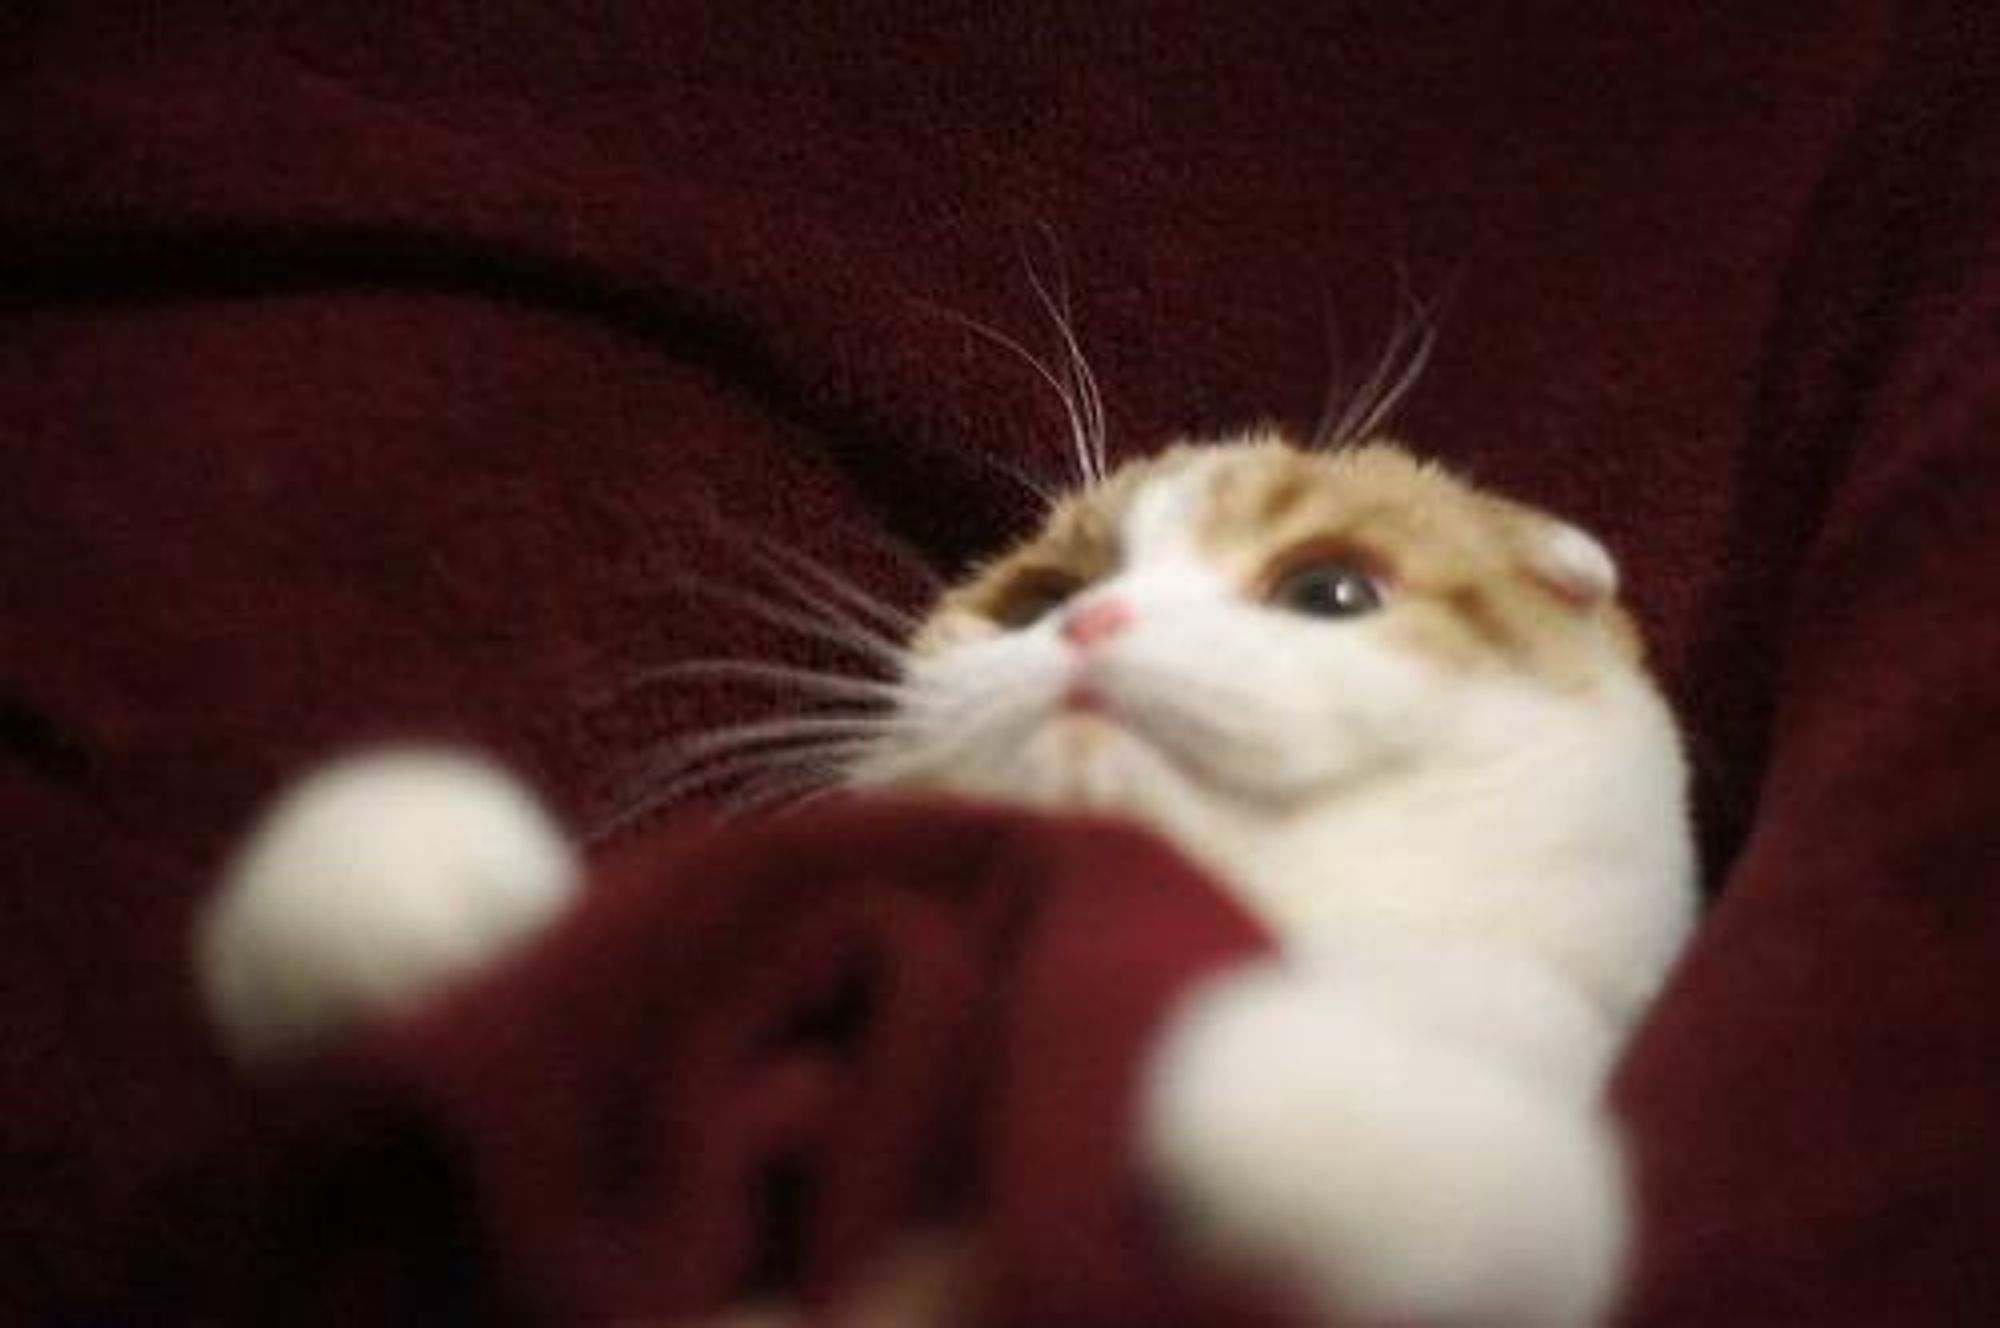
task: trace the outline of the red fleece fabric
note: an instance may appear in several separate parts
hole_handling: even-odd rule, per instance
[[[135,1274],[88,1303],[85,1321],[139,1319],[166,1303],[205,1323],[452,1321],[493,1317],[543,1323],[669,1322],[780,1294],[822,1305],[920,1238],[960,1242],[993,1323],[1179,1322],[1223,1292],[1178,1276],[1140,1180],[1124,1162],[1134,1077],[1157,1015],[1189,974],[1265,952],[1259,929],[1157,841],[1129,829],[936,806],[873,805],[719,835],[705,825],[640,840],[599,864],[589,906],[488,979],[263,1091],[247,1123],[137,1213]],[[398,1281],[384,1286],[384,1246],[393,1252]]]
[[[949,1209],[978,1228],[999,1285],[1057,1290],[1006,1312],[1039,1323],[1162,1322],[1144,1241],[1113,1221],[1131,1200],[1117,1133],[1151,1027],[1186,985],[1259,944],[1212,888],[1139,836],[932,808],[851,809],[708,843],[658,809],[629,823],[588,904],[556,938],[422,1022],[350,1048],[314,1082],[247,1092],[219,1064],[195,1014],[186,962],[191,914],[256,803],[287,775],[359,740],[413,734],[478,742],[524,770],[579,828],[608,824],[643,801],[634,772],[671,737],[769,708],[755,690],[644,677],[671,660],[726,654],[829,666],[840,654],[699,589],[758,581],[738,530],[775,538],[903,605],[1029,519],[1028,475],[1061,475],[1060,415],[1030,372],[940,309],[1052,349],[1022,258],[1063,285],[1107,398],[1116,455],[1265,418],[1308,428],[1326,395],[1330,322],[1357,377],[1409,291],[1441,308],[1442,340],[1398,427],[1422,449],[1596,529],[1614,549],[1692,743],[1713,913],[1619,1079],[1646,1209],[1629,1325],[1970,1324],[2000,1321],[1999,1045],[2000,673],[2000,13],[1983,4],[1302,5],[891,6],[547,5],[514,0],[407,8],[256,4],[136,19],[113,6],[13,4],[0,17],[0,1316],[26,1321],[263,1321],[270,1287],[350,1321],[576,1321],[629,1302],[665,1314],[765,1274],[837,1282],[907,1213]],[[730,1098],[719,1059],[781,993],[810,990],[818,928],[855,926],[926,994],[850,1001],[808,1038],[845,1088],[780,1075]],[[633,1137],[687,1151],[687,1171],[629,1166]],[[673,1134],[705,1093],[735,1133]],[[706,1233],[684,1259],[647,1241],[665,1230]],[[786,944],[802,969],[755,985]]]

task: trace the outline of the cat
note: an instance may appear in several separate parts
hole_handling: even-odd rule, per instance
[[[1601,1322],[1615,1304],[1633,1237],[1622,1146],[1601,1098],[1609,1070],[1690,934],[1697,895],[1682,746],[1602,543],[1573,524],[1482,490],[1382,439],[1314,449],[1259,429],[1091,471],[1028,538],[949,587],[909,634],[880,719],[836,727],[837,784],[856,793],[918,791],[1128,817],[1159,833],[1231,890],[1279,942],[1275,956],[1207,979],[1170,1014],[1143,1077],[1136,1154],[1192,1257],[1283,1287],[1309,1314],[1342,1324],[1578,1326]],[[223,1043],[246,1062],[280,1061],[485,965],[567,908],[581,875],[575,852],[507,774],[456,754],[410,751],[357,758],[311,777],[280,802],[238,855],[201,930],[200,976]]]

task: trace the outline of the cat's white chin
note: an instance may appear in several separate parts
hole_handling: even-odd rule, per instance
[[[1026,804],[1044,810],[1119,814],[1145,822],[1171,824],[1175,817],[1186,817],[1208,796],[1191,770],[1169,748],[1109,707],[1087,704],[1058,706],[1026,733],[1008,756],[972,776],[967,792]]]

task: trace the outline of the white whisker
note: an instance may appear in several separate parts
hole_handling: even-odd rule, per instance
[[[1069,427],[1072,450],[1083,478],[1087,484],[1093,474],[1087,418],[1084,407],[1065,376],[1059,374],[1015,339],[992,327],[955,311],[938,306],[929,306],[933,312],[1014,355],[1033,371],[1057,396],[1063,407]]]
[[[1405,347],[1385,355],[1385,364],[1400,353],[1402,364],[1392,378],[1386,376],[1367,412],[1351,426],[1349,438],[1364,439],[1374,435],[1384,428],[1427,368],[1435,346],[1435,329],[1424,322],[1409,337]]]
[[[849,742],[806,745],[778,750],[739,753],[730,758],[711,761],[661,786],[653,795],[662,798],[673,798],[698,789],[715,789],[768,778],[780,774],[811,774],[818,778],[832,778],[844,768],[856,749]]]
[[[673,680],[703,681],[709,680],[763,683],[824,699],[890,704],[903,693],[901,683],[853,676],[804,667],[741,658],[719,657],[679,661],[645,669],[619,685],[608,696],[622,695],[638,689]]]
[[[828,741],[729,753],[715,753],[653,786],[651,797],[669,799],[697,789],[726,784],[750,776],[765,775],[776,771],[818,768],[838,769],[865,748],[861,743]]]
[[[741,682],[788,694],[810,705],[801,713],[766,717],[678,737],[645,754],[614,786],[623,804],[600,822],[591,837],[598,840],[665,803],[745,778],[810,772],[815,780],[833,777],[895,725],[908,653],[903,642],[921,625],[915,616],[780,542],[715,523],[714,534],[754,568],[764,585],[731,586],[688,575],[667,578],[667,584],[697,598],[739,609],[752,618],[854,658],[855,663],[829,668],[737,657],[701,658],[671,662],[645,670],[593,699],[612,702],[641,687],[668,682]]]
[[[903,711],[903,721],[864,746],[848,773],[855,784],[881,786],[905,781],[927,770],[949,766],[977,746],[1005,740],[1002,730],[1025,727],[1043,712],[1044,703],[1031,694],[1005,686],[988,690],[966,689],[944,695],[913,688]]]
[[[825,716],[794,716],[734,725],[669,741],[660,752],[641,760],[621,782],[636,791],[656,790],[674,781],[689,779],[726,763],[752,757],[782,759],[790,755],[875,740],[882,728],[880,720]]]
[[[726,787],[734,781],[768,776],[785,771],[809,771],[825,779],[836,779],[864,748],[852,741],[827,741],[779,747],[711,753],[696,761],[669,769],[643,782],[625,798],[623,808],[601,819],[586,836],[586,842],[597,843],[653,811],[704,789]]]
[[[1053,323],[1065,353],[1065,381],[1071,386],[1073,398],[1078,404],[1082,427],[1078,441],[1081,478],[1086,486],[1102,483],[1108,469],[1107,423],[1099,384],[1084,355],[1075,332],[1066,283],[1059,283],[1058,293],[1051,293],[1030,263],[1027,272],[1029,282],[1040,304]]]
[[[840,771],[836,768],[822,774],[806,773],[788,778],[776,776],[749,782],[720,803],[717,813],[725,819],[733,819],[754,811],[783,815],[844,791],[838,780]]]
[[[904,722],[891,712],[838,714],[821,712],[742,722],[681,738],[671,743],[671,754],[677,758],[692,759],[710,754],[790,742],[801,739],[868,737],[888,732]]]
[[[1436,328],[1430,310],[1405,291],[1403,308],[1370,374],[1347,398],[1338,416],[1332,414],[1332,392],[1311,444],[1316,448],[1335,448],[1366,439],[1385,427],[1426,370],[1435,348]],[[1343,375],[1336,364],[1334,372],[1335,392]]]
[[[901,668],[906,653],[901,644],[883,633],[842,618],[813,613],[740,588],[714,585],[690,576],[669,577],[667,584],[694,595],[736,607],[767,623],[873,661],[893,671]]]
[[[1042,509],[1053,508],[1063,497],[1059,490],[1042,482],[1024,469],[1012,463],[977,450],[971,450],[960,453],[988,467],[995,473],[1015,483],[1033,497]],[[933,574],[931,578],[932,589],[941,591],[944,587],[942,579]]]
[[[1322,449],[1331,446],[1333,440],[1339,437],[1337,427],[1344,408],[1352,399],[1348,389],[1344,342],[1338,315],[1329,303],[1324,312],[1326,339],[1325,351],[1328,369],[1328,380],[1319,415],[1314,428],[1308,437],[1311,448]]]
[[[783,583],[782,572],[788,570],[813,582],[823,591],[876,625],[906,638],[920,625],[915,617],[805,555],[768,536],[752,534],[748,537],[759,547],[750,556],[776,581]],[[846,615],[841,615],[843,621],[849,621]]]

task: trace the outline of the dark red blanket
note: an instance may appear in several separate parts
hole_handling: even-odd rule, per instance
[[[1145,1029],[1182,985],[1257,942],[1207,885],[1139,838],[932,809],[848,812],[706,846],[639,823],[599,897],[553,942],[418,1026],[352,1049],[317,1082],[248,1095],[219,1065],[192,1010],[185,938],[191,911],[256,802],[289,772],[360,739],[411,733],[476,740],[520,766],[582,827],[627,809],[632,766],[671,735],[752,713],[770,699],[709,684],[628,686],[650,666],[718,652],[825,662],[809,643],[695,596],[687,581],[753,575],[717,523],[780,538],[905,604],[1027,515],[1012,469],[1060,473],[1057,413],[1030,374],[935,307],[1048,344],[1020,258],[1065,275],[1122,453],[1262,417],[1310,424],[1328,383],[1328,321],[1361,368],[1409,290],[1443,308],[1440,350],[1401,424],[1421,447],[1595,527],[1616,549],[1694,740],[1714,915],[1619,1081],[1640,1154],[1648,1228],[1630,1324],[1853,1327],[2000,1322],[2000,1071],[2000,832],[2000,34],[1992,5],[1841,2],[1782,5],[1214,5],[844,6],[252,5],[133,18],[115,6],[12,4],[0,20],[0,1317],[265,1320],[273,1287],[330,1320],[551,1319],[684,1308],[764,1277],[831,1285],[909,1218],[971,1226],[1024,1322],[1154,1321],[1197,1302],[1155,1266],[1118,1157],[1117,1126]],[[739,1118],[721,1068],[752,1026],[812,1051]],[[876,978],[765,967],[786,950],[882,956]],[[1053,1061],[1020,1054],[1052,1029]]]
[[[203,1323],[453,1322],[489,1316],[549,1323],[674,1323],[759,1299],[835,1305],[920,1243],[951,1247],[991,1323],[1173,1323],[1224,1293],[1179,1276],[1125,1155],[1132,1077],[1158,1014],[1187,976],[1263,949],[1255,927],[1151,838],[1114,826],[1064,826],[943,806],[881,806],[716,835],[707,826],[650,838],[600,862],[589,907],[491,979],[300,1074],[265,1084],[233,1132],[136,1213],[128,1275],[87,1303],[84,1321],[147,1319],[149,1306],[175,1305]]]

